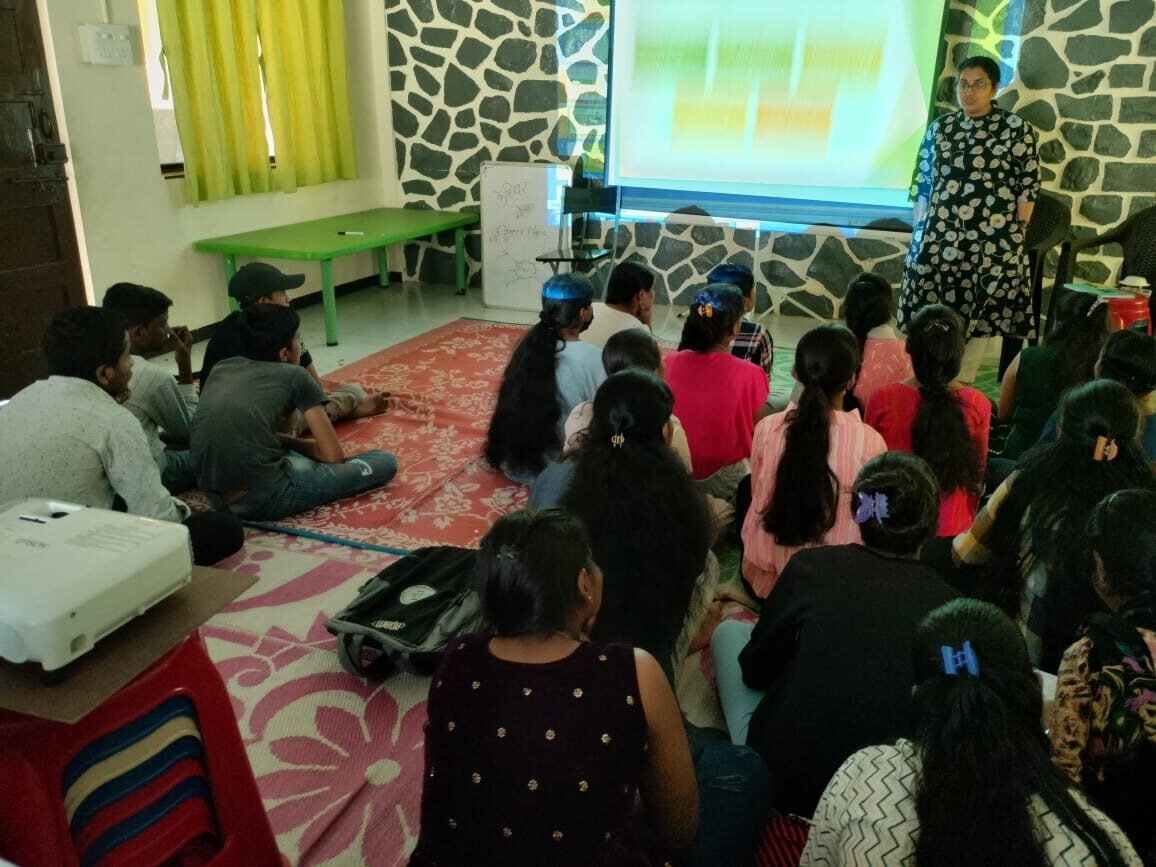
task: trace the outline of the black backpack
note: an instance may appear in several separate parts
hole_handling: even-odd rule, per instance
[[[477,550],[437,545],[419,549],[388,566],[361,587],[356,598],[326,623],[326,628],[337,638],[338,654],[342,667],[352,674],[373,680],[386,678],[396,666],[423,675],[432,674],[449,639],[456,635],[480,630],[482,622],[480,601],[474,585]]]

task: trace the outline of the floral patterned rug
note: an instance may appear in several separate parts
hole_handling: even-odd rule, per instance
[[[336,430],[348,454],[373,448],[389,450],[397,457],[400,472],[388,486],[274,522],[260,525],[266,528],[355,544],[408,550],[430,544],[475,545],[497,516],[525,504],[528,491],[493,470],[480,458],[501,377],[514,346],[526,330],[524,326],[460,319],[365,358],[326,377],[330,382],[358,382],[369,392],[386,390],[394,396],[396,405],[383,415],[342,423]]]

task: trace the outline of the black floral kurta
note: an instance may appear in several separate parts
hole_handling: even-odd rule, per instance
[[[914,229],[911,246],[906,257],[897,317],[903,329],[917,310],[928,303],[942,303],[958,311],[966,322],[968,336],[1035,336],[1036,323],[1031,309],[1030,276],[1024,241],[1026,226],[1016,218],[1017,203],[1035,201],[1039,188],[1036,134],[1032,127],[1019,117],[994,105],[988,114],[972,119],[960,111],[941,116],[931,123],[921,144],[916,199],[927,204],[926,216]]]

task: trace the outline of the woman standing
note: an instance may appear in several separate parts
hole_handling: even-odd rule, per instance
[[[986,57],[971,57],[960,65],[958,84],[960,110],[937,118],[929,126],[920,149],[914,212],[914,230],[901,286],[898,323],[904,330],[915,312],[928,303],[944,303],[963,315],[970,344],[960,379],[972,382],[987,343],[983,338],[999,335],[1024,338],[1035,336],[1036,323],[1031,310],[1030,275],[1024,240],[1039,188],[1036,133],[1028,123],[992,102],[1001,79],[998,63]]]

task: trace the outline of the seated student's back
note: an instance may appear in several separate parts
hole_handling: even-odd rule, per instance
[[[731,355],[730,346],[740,327],[743,307],[742,292],[732,285],[711,284],[697,292],[690,306],[678,352],[666,359],[666,378],[675,396],[674,410],[686,431],[696,479],[707,480],[719,471],[745,462],[749,458],[755,422],[765,413],[768,384],[765,374],[758,368]],[[744,468],[718,490],[707,491],[724,499],[732,499],[738,480],[746,473]]]

